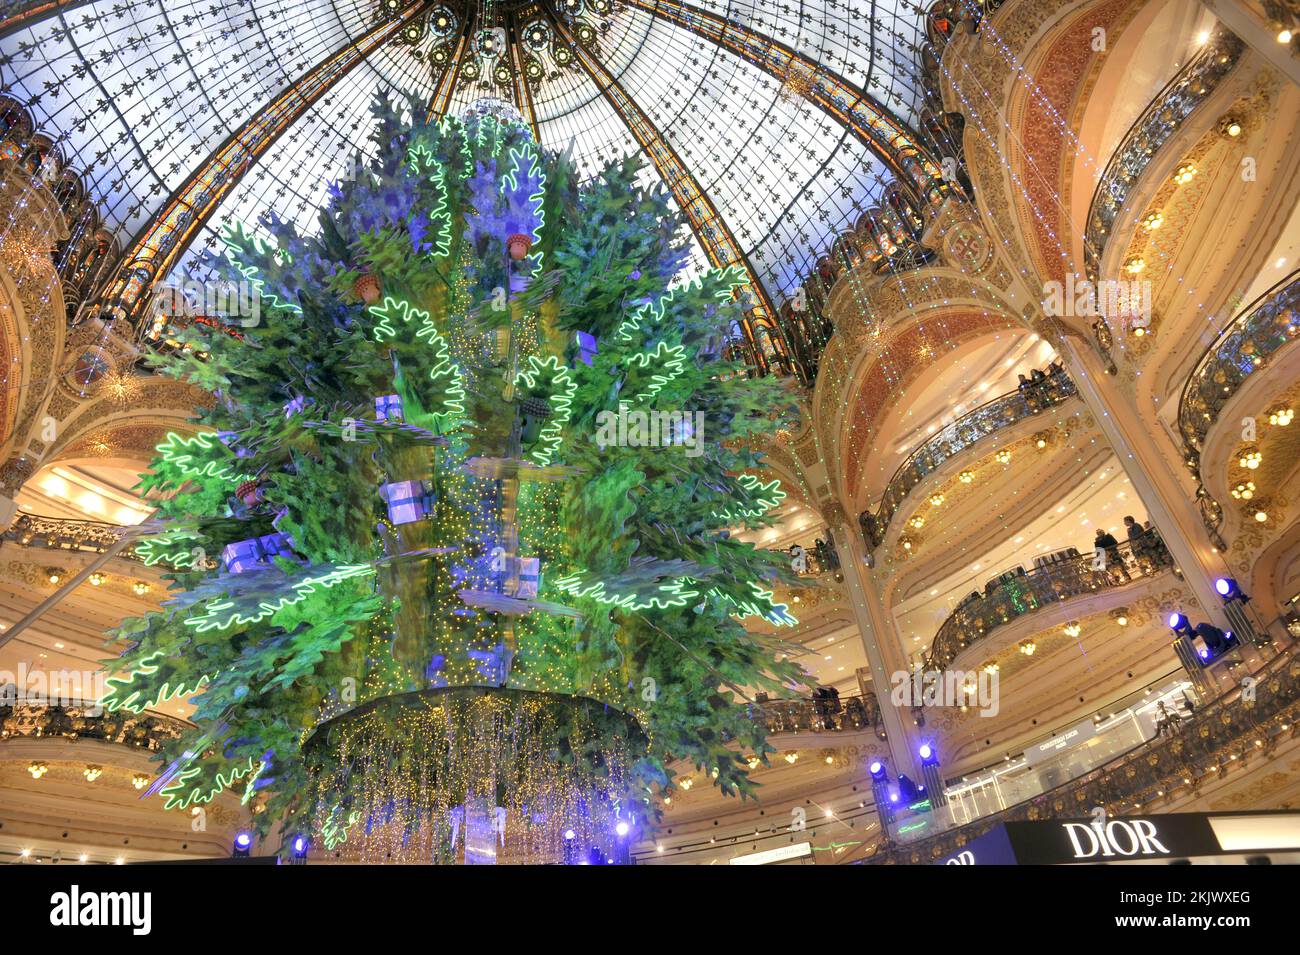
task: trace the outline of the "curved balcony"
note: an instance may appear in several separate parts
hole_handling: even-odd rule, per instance
[[[120,525],[100,522],[29,515],[18,516],[9,529],[5,531],[0,539],[10,540],[24,547],[41,547],[56,550],[102,553],[119,540],[120,535],[126,528]],[[140,560],[132,548],[126,548],[116,556],[124,559]]]
[[[164,715],[107,712],[91,703],[84,702],[60,704],[18,701],[10,703],[0,703],[0,740],[23,738],[42,739],[57,738],[94,740],[99,742],[117,744],[148,751],[157,751],[165,740],[178,738],[188,726],[185,722]],[[0,701],[7,698],[0,686]]]
[[[1253,757],[1271,758],[1279,743],[1300,736],[1300,648],[1294,647],[1270,660],[1250,685],[1254,700],[1243,698],[1242,684],[1234,684],[1227,692],[1182,720],[1177,728],[1068,783],[968,825],[946,831],[908,845],[883,845],[870,861],[925,865],[949,855],[980,835],[1005,821],[1079,817],[1095,806],[1147,806],[1159,799],[1169,799],[1179,790],[1219,777],[1229,765],[1240,769]]]
[[[1191,463],[1197,463],[1208,431],[1222,409],[1240,389],[1248,377],[1268,368],[1272,357],[1285,345],[1300,335],[1300,270],[1296,270],[1257,299],[1235,319],[1206,351],[1190,376],[1183,390],[1178,411],[1178,424]]]
[[[964,415],[935,433],[909,455],[888,481],[877,512],[864,511],[859,518],[866,542],[872,548],[878,547],[884,540],[889,524],[911,491],[946,462],[981,440],[1061,403],[1077,394],[1077,388],[1064,369],[1058,367],[1039,382],[1031,382],[1030,387],[997,397]]]
[[[751,714],[755,720],[761,722],[769,735],[804,733],[832,733],[874,730],[883,738],[881,714],[878,702],[873,692],[861,695],[829,700],[806,699],[798,700],[769,700],[757,702],[751,706]]]
[[[1086,267],[1091,278],[1097,279],[1106,244],[1122,209],[1129,203],[1130,194],[1158,152],[1235,67],[1245,48],[1241,40],[1228,31],[1218,31],[1152,101],[1127,132],[1112,155],[1097,185],[1089,211],[1084,246]]]
[[[1151,532],[1142,540],[1121,542],[1109,556],[1104,570],[1094,570],[1095,557],[1091,553],[1052,563],[1046,563],[1029,573],[1020,568],[1002,576],[988,586],[982,595],[969,598],[943,622],[923,663],[926,669],[947,668],[965,649],[988,636],[992,631],[1016,618],[1032,613],[1043,606],[1160,574],[1173,566],[1172,558],[1159,536]]]

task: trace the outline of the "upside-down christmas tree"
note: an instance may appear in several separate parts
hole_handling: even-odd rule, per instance
[[[686,277],[687,252],[663,192],[639,186],[636,160],[616,161],[582,184],[569,157],[540,150],[524,126],[490,114],[406,124],[400,103],[378,98],[372,156],[332,187],[313,238],[268,213],[259,231],[230,227],[217,269],[256,288],[261,314],[241,327],[199,322],[167,329],[178,348],[156,360],[162,371],[204,387],[215,399],[196,413],[193,432],[168,436],[142,486],[160,498],[161,531],[138,544],[139,557],[169,566],[170,593],[159,611],[125,622],[113,636],[127,642],[104,705],[141,711],[178,697],[193,700],[195,728],[164,752],[155,786],[171,809],[191,810],[230,788],[255,805],[259,826],[351,859],[559,861],[567,846],[613,858],[616,839],[642,827],[674,783],[670,760],[689,760],[728,794],[752,792],[746,763],[771,751],[744,701],[754,693],[787,694],[800,677],[778,640],[745,631],[744,617],[794,622],[771,588],[787,571],[779,558],[731,535],[735,528],[764,526],[782,491],[757,475],[757,445],[780,424],[789,402],[779,384],[749,377],[723,350],[742,277],[729,269]]]

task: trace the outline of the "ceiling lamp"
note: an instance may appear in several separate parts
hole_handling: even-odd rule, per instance
[[[1125,612],[1121,611],[1115,618],[1117,624],[1121,627],[1126,627],[1128,624],[1128,618]]]
[[[27,770],[33,779],[39,779],[47,773],[49,768],[47,763],[35,761],[29,764]]]
[[[138,581],[133,584],[132,588],[135,594],[142,597],[150,591],[150,585],[147,583],[142,581]]]
[[[132,785],[137,791],[142,789],[149,783],[150,778],[147,774],[139,773],[135,773],[132,777]]]
[[[1076,622],[1071,622],[1064,627],[1064,631],[1066,635],[1072,638],[1077,638],[1081,632],[1081,626]]]
[[[909,525],[916,529],[921,529],[924,525],[925,521],[920,515],[916,515],[909,520]]]
[[[1239,458],[1239,466],[1251,470],[1259,469],[1258,468],[1262,462],[1262,453],[1255,449],[1246,449]]]
[[[1194,164],[1189,162],[1179,166],[1173,177],[1173,181],[1177,184],[1182,185],[1189,183],[1196,177],[1198,170]]]
[[[52,568],[47,571],[47,578],[50,584],[58,584],[62,578],[61,575],[61,571],[57,569]]]
[[[104,574],[97,572],[91,574],[88,580],[92,586],[98,586],[102,585],[105,579]]]
[[[1146,265],[1145,260],[1140,257],[1135,257],[1128,260],[1125,264],[1125,270],[1130,274],[1134,275],[1139,274],[1145,269]]]
[[[958,476],[959,481],[964,484],[971,484],[974,480],[975,476],[973,471],[968,470],[963,470]]]
[[[1164,219],[1163,214],[1158,211],[1147,215],[1143,221],[1143,228],[1148,232],[1157,230],[1163,225]]]
[[[1031,656],[1036,652],[1037,646],[1035,642],[1031,639],[1022,642],[1019,646],[1019,651],[1026,656]]]
[[[798,753],[793,751],[787,753],[784,758],[788,764],[793,764],[797,761],[798,757]]]
[[[83,776],[87,781],[92,783],[98,779],[103,773],[103,767],[96,765],[87,765],[83,772]]]
[[[995,458],[998,462],[1005,465],[1010,461],[1012,455],[1010,449],[1002,449],[996,453]]]
[[[1284,426],[1288,426],[1294,418],[1294,411],[1289,407],[1285,407],[1274,411],[1269,414],[1268,420],[1271,425]]]
[[[1277,35],[1277,42],[1284,44],[1289,44],[1293,37],[1292,30],[1283,28]]]
[[[1000,671],[1000,667],[994,660],[983,664],[982,670],[990,675],[998,673]]]
[[[1261,509],[1256,511],[1254,515],[1255,522],[1262,523],[1267,522],[1268,518],[1267,512]]]
[[[1046,448],[1048,444],[1048,440],[1046,434],[1040,434],[1035,437],[1035,447],[1040,450],[1042,450]]]
[[[1252,499],[1256,488],[1255,483],[1250,481],[1237,484],[1230,492],[1233,498],[1241,500],[1248,500]]]
[[[944,495],[941,493],[935,493],[930,496],[929,503],[933,506],[937,507],[943,504],[945,499]]]
[[[1242,127],[1239,121],[1231,117],[1224,117],[1220,122],[1219,129],[1222,134],[1230,138],[1236,138],[1242,133]]]

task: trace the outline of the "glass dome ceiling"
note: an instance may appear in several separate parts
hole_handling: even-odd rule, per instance
[[[583,168],[593,171],[606,159],[641,148],[661,161],[647,165],[646,177],[661,176],[690,211],[705,245],[731,242],[779,306],[835,237],[873,204],[898,176],[922,104],[917,49],[923,42],[921,12],[905,0],[502,0],[300,0],[296,3],[196,0],[17,1],[0,24],[0,87],[24,105],[85,181],[129,255],[157,256],[163,272],[187,267],[196,244],[216,248],[219,227],[233,218],[251,223],[268,207],[311,232],[326,186],[368,142],[370,102],[381,87],[412,93],[434,113],[459,113],[488,96],[510,101],[548,147],[570,150]]]

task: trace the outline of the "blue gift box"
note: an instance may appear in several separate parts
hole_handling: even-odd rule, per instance
[[[598,351],[598,346],[596,338],[587,332],[579,331],[576,334],[576,339],[581,359],[585,365],[590,366]]]
[[[226,571],[232,573],[241,573],[258,567],[265,566],[264,558],[265,554],[261,543],[264,538],[254,538],[246,540],[234,542],[227,545],[223,549],[221,557]]]
[[[401,397],[395,394],[376,396],[375,401],[376,418],[380,421],[400,422],[404,421]]]
[[[263,553],[268,559],[273,556],[292,557],[293,539],[285,533],[275,533],[258,538],[257,540],[262,549]]]
[[[387,505],[390,523],[398,525],[415,522],[426,518],[433,503],[433,496],[423,481],[405,481],[386,484],[381,487],[380,492]]]

